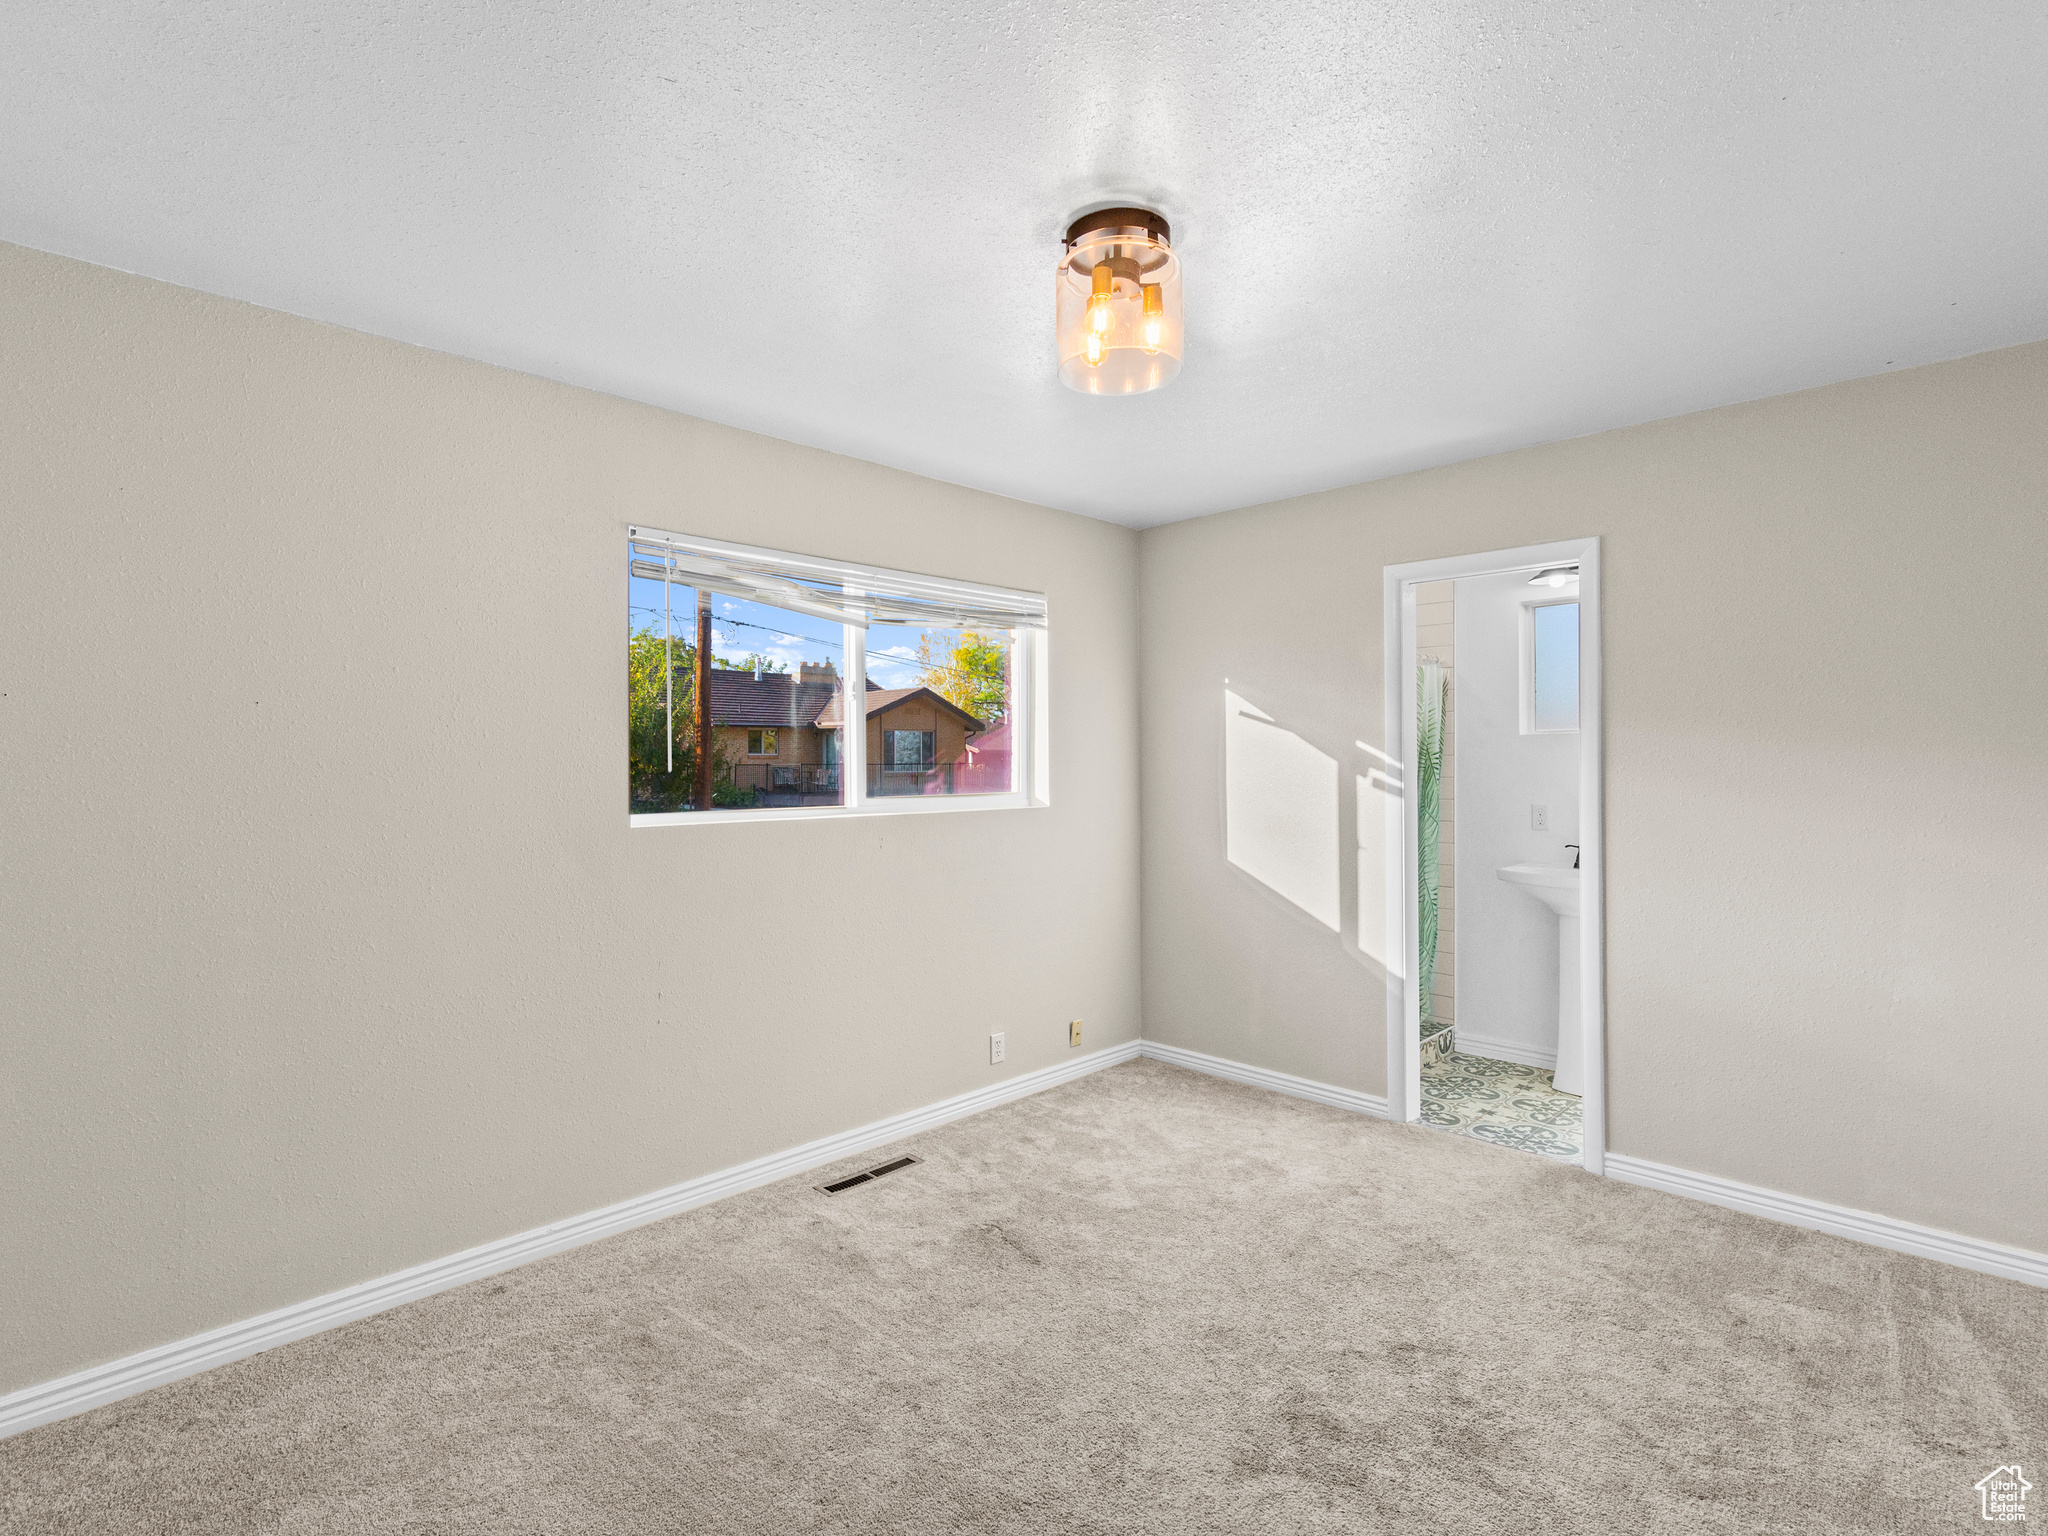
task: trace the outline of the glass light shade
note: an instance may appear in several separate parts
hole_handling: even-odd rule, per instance
[[[1117,209],[1079,220],[1069,234],[1057,276],[1057,338],[1060,379],[1069,387],[1085,393],[1115,395],[1143,393],[1161,387],[1178,374],[1183,354],[1181,275],[1163,219],[1146,211]]]

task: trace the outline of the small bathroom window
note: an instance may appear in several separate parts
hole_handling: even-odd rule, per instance
[[[1522,734],[1577,732],[1580,721],[1579,603],[1575,600],[1527,604],[1523,611],[1522,638]]]

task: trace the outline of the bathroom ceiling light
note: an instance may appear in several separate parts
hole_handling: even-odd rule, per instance
[[[1529,580],[1529,585],[1559,588],[1576,582],[1578,578],[1578,568],[1574,565],[1548,568],[1539,572]]]
[[[1180,267],[1169,245],[1170,229],[1163,216],[1143,208],[1120,207],[1084,214],[1066,232],[1057,277],[1057,345],[1060,379],[1072,389],[1091,394],[1136,394],[1160,388],[1179,372],[1183,349]]]

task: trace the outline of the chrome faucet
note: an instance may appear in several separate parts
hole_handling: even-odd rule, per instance
[[[1580,845],[1574,844],[1567,844],[1564,846],[1574,851],[1574,861],[1572,867],[1575,871],[1580,868]]]

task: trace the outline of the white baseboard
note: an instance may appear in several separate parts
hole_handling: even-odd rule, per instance
[[[1145,1057],[1228,1080],[1383,1119],[1389,1115],[1386,1098],[1147,1040],[1140,1042],[1140,1053]]]
[[[2039,1286],[2048,1286],[2048,1255],[1946,1232],[1895,1219],[1607,1152],[1605,1159],[1606,1176],[1855,1240]],[[1147,1040],[1139,1045],[1142,1056],[1245,1084],[1383,1118],[1389,1112],[1384,1098]],[[1495,1057],[1494,1050],[1482,1049],[1474,1053]],[[1459,1048],[1463,1051],[1466,1037],[1459,1029]],[[1550,1060],[1524,1064],[1551,1066]],[[1497,1059],[1517,1060],[1502,1052]]]
[[[1519,1043],[1481,1035],[1460,1026],[1454,1026],[1455,1049],[1461,1054],[1471,1055],[1554,1071],[1557,1053]]]
[[[1388,1113],[1385,1098],[1152,1041],[1135,1041],[1067,1061],[690,1181],[356,1285],[0,1397],[0,1438],[150,1389],[336,1326],[881,1145],[1141,1056],[1256,1087],[1383,1119]],[[2048,1286],[2048,1255],[1611,1153],[1605,1159],[1610,1177],[2038,1286]]]
[[[515,1235],[0,1397],[0,1439],[222,1365],[258,1352],[801,1172],[1136,1058],[1141,1044],[1133,1041],[1004,1080],[970,1092],[546,1226]]]
[[[2048,1255],[1939,1230],[1884,1216],[1609,1152],[1605,1169],[1610,1177],[1794,1225],[2038,1286],[2048,1286]]]

